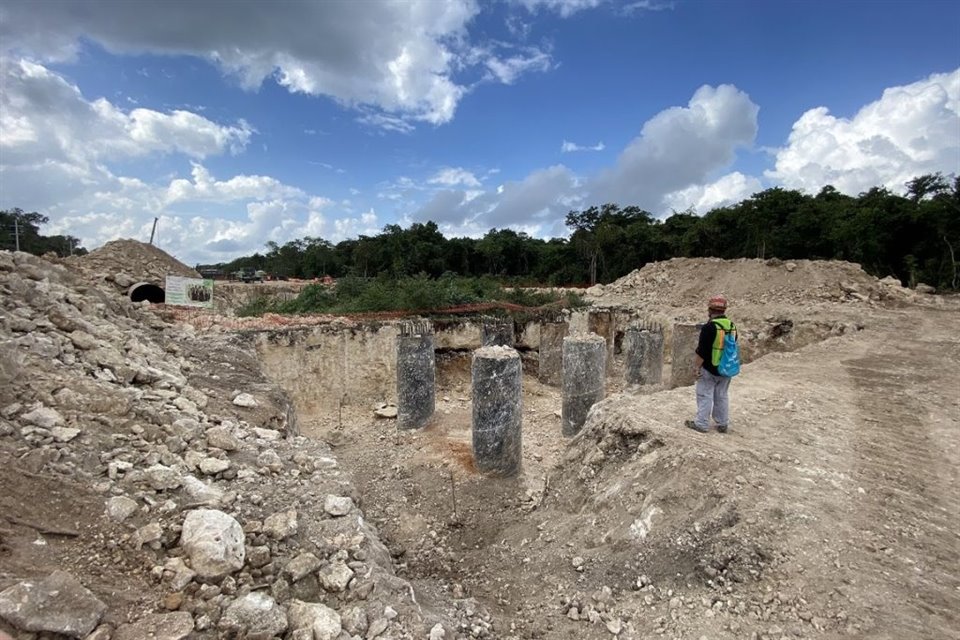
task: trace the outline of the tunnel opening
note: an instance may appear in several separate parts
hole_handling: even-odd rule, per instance
[[[135,284],[130,288],[128,293],[129,297],[132,302],[139,302],[146,301],[155,304],[161,304],[165,302],[165,290],[157,284],[143,282]]]

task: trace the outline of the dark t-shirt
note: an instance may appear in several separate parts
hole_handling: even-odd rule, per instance
[[[713,346],[717,333],[717,328],[712,320],[719,318],[725,318],[725,316],[717,316],[710,321],[702,325],[696,352],[704,361],[703,368],[714,375],[720,375],[716,367],[712,363],[712,354]]]

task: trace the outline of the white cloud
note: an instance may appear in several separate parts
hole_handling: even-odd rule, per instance
[[[776,169],[765,172],[768,178],[779,182],[786,187],[814,193],[828,184],[847,194],[855,195],[872,187],[882,185],[901,193],[907,181],[917,176],[938,171],[953,173],[960,171],[960,68],[950,73],[935,74],[913,84],[885,89],[880,99],[863,107],[851,119],[834,117],[825,106],[809,110],[794,124],[785,147],[776,150]]]
[[[348,238],[352,238],[362,235],[377,235],[381,230],[377,216],[373,208],[357,217],[350,217],[337,219],[334,223],[333,228],[328,240],[335,243]]]
[[[136,179],[107,175],[101,182],[80,190],[71,197],[43,209],[51,218],[50,232],[71,234],[80,238],[85,247],[93,248],[115,238],[128,237],[147,240],[154,215],[159,218],[160,247],[188,263],[228,260],[236,256],[261,251],[266,241],[284,242],[306,236],[327,236],[355,224],[351,218],[343,224],[331,219],[328,213],[336,214],[335,204],[330,198],[312,195],[267,176],[237,175],[225,180],[217,180],[203,165],[193,164],[190,179],[175,178],[165,185],[152,185]],[[239,207],[245,214],[239,218],[231,214]]]
[[[521,76],[532,71],[546,72],[553,68],[553,63],[550,53],[534,48],[528,48],[522,51],[504,58],[499,58],[490,54],[486,60],[486,65],[492,76],[504,84],[512,84]]]
[[[663,211],[663,199],[666,194],[702,184],[713,173],[728,166],[734,161],[736,148],[752,144],[756,136],[758,108],[745,93],[730,84],[716,87],[704,86],[697,90],[686,107],[673,107],[660,112],[643,125],[640,135],[628,144],[613,167],[599,173],[588,185],[589,201],[596,203],[608,202],[637,205],[652,212]]]
[[[704,210],[740,199],[759,189],[759,180],[739,173],[729,174],[711,184],[706,183],[708,177],[733,162],[736,147],[752,143],[757,131],[757,107],[746,94],[729,85],[715,87],[704,86],[697,90],[687,106],[664,110],[645,123],[639,136],[628,144],[614,165],[585,182],[562,164],[535,171],[521,181],[508,181],[482,193],[451,189],[439,191],[413,214],[414,219],[436,221],[445,233],[468,232],[496,227],[530,230],[539,235],[565,235],[563,219],[570,210],[607,202],[638,206],[665,216],[672,208],[682,210],[692,206]],[[601,150],[602,143],[587,148],[564,140],[562,151]]]
[[[527,10],[532,12],[544,9],[558,13],[563,17],[568,17],[580,11],[595,8],[608,1],[606,0],[514,0],[524,6]]]
[[[594,145],[581,145],[564,140],[561,146],[561,152],[565,153],[581,151],[601,151],[605,149],[605,146],[603,142],[599,142]]]
[[[238,200],[259,199],[285,200],[290,199],[305,199],[306,195],[302,190],[284,184],[272,177],[256,175],[237,175],[225,181],[217,181],[203,165],[193,163],[191,172],[192,180],[180,179],[173,180],[166,189],[165,202],[170,205],[186,201],[208,201],[220,203],[230,203]]]
[[[447,167],[440,170],[433,176],[426,181],[430,184],[436,184],[446,186],[450,186],[463,185],[469,187],[479,187],[481,183],[473,173],[462,168],[453,168]]]
[[[684,211],[691,209],[700,214],[704,214],[715,208],[726,206],[737,203],[764,189],[760,180],[752,176],[747,176],[739,172],[732,172],[709,184],[701,185],[693,185],[684,189],[665,195],[663,199],[664,204],[670,211]]]
[[[77,87],[43,66],[29,61],[2,59],[0,69],[0,208],[19,206],[44,212],[52,221],[46,232],[75,234],[88,249],[122,236],[147,240],[154,217],[159,217],[160,246],[188,262],[221,260],[261,250],[266,240],[281,242],[337,228],[327,218],[337,214],[333,200],[282,182],[273,176],[240,174],[218,179],[199,159],[235,151],[246,145],[253,131],[247,124],[223,125],[183,110],[166,113],[141,108],[126,112],[105,99],[87,100]],[[166,154],[194,157],[188,178],[174,175],[155,182],[118,174],[112,165],[121,160]]]
[[[237,2],[226,5],[216,0],[196,0],[192,2],[112,1],[78,4],[73,0],[44,0],[42,12],[29,2],[5,3],[0,24],[0,40],[7,51],[18,51],[42,60],[66,60],[76,55],[84,39],[100,44],[114,54],[191,55],[211,61],[249,90],[257,89],[264,81],[273,81],[295,93],[328,96],[344,106],[361,109],[361,121],[396,131],[407,131],[416,122],[449,123],[468,88],[456,75],[474,68],[489,69],[494,79],[511,84],[522,73],[550,68],[549,54],[498,42],[495,46],[470,41],[469,26],[481,10],[476,0],[366,0],[362,2]],[[493,49],[509,51],[494,54]]]
[[[483,192],[456,190],[441,190],[417,210],[413,217],[420,221],[431,220],[438,223],[444,233],[453,234],[465,233],[472,236],[478,230],[481,234],[492,228],[510,228],[543,235],[553,233],[566,213],[580,204],[579,182],[569,169],[562,165],[558,165],[533,172],[522,181],[502,183],[495,190]]]
[[[657,2],[653,0],[640,0],[635,2],[629,3],[622,7],[623,12],[629,14],[646,11],[653,12],[668,10],[672,10],[675,6],[674,2]]]
[[[107,158],[135,157],[158,153],[182,153],[198,159],[227,152],[239,152],[248,142],[254,130],[242,120],[235,125],[222,125],[190,112],[179,110],[166,113],[140,108],[127,112],[103,98],[89,102],[81,93],[79,88],[45,67],[28,61],[0,58],[0,143],[3,165],[20,165],[30,163],[66,162],[87,168]]]

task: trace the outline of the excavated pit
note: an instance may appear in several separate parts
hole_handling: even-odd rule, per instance
[[[538,380],[539,324],[518,326],[516,346],[523,359],[523,470],[516,478],[499,478],[481,474],[475,466],[471,446],[471,354],[481,344],[480,323],[465,321],[436,323],[436,413],[425,430],[399,431],[394,420],[377,418],[373,411],[380,404],[396,402],[396,323],[373,323],[348,326],[330,325],[249,333],[266,375],[290,396],[296,408],[300,434],[329,443],[358,488],[366,515],[375,523],[393,556],[398,574],[412,582],[425,599],[467,595],[477,598],[506,629],[511,625],[524,637],[537,637],[532,600],[543,600],[539,581],[516,577],[516,566],[533,561],[523,553],[526,542],[542,536],[545,524],[539,512],[547,500],[574,519],[593,498],[569,488],[555,496],[555,488],[564,484],[571,456],[584,450],[583,437],[572,440],[561,435],[561,391]],[[745,362],[769,353],[790,351],[854,329],[850,324],[771,317],[761,322],[741,322]],[[628,387],[624,382],[624,357],[618,337],[635,317],[627,312],[607,311],[596,321],[586,312],[573,315],[571,329],[602,328],[608,339],[610,355],[605,395],[639,396],[665,391],[666,386]],[[735,518],[728,510],[715,513],[717,531],[725,530]],[[622,582],[632,569],[608,566],[608,579]],[[689,556],[675,564],[692,570],[698,563]],[[658,481],[653,475],[643,480],[648,495]],[[689,388],[668,392],[689,394],[689,411],[693,412],[693,395]],[[697,513],[713,513],[707,505],[690,506]],[[646,445],[653,452],[663,443],[655,438]],[[664,369],[664,382],[670,379],[669,362]],[[678,425],[686,416],[676,415]],[[634,450],[636,442],[623,447]]]

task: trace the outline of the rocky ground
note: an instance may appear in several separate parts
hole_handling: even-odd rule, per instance
[[[911,292],[844,263],[672,261],[649,266],[589,295],[599,303],[627,306],[665,322],[700,319],[705,293],[727,292],[754,359],[733,384],[733,423],[729,434],[699,434],[679,426],[694,408],[691,388],[627,387],[613,377],[579,437],[561,437],[559,391],[524,376],[524,470],[516,479],[489,478],[476,472],[470,450],[469,355],[448,352],[438,359],[437,416],[429,429],[403,433],[368,406],[317,414],[296,413],[298,401],[264,377],[247,333],[234,333],[227,322],[182,323],[118,296],[119,262],[72,268],[22,254],[0,253],[0,638],[55,638],[446,638],[953,638],[960,634],[960,497],[956,488],[960,466],[960,382],[957,301]],[[536,373],[535,353],[526,353],[524,367]]]
[[[0,631],[14,637],[171,638],[196,637],[387,638],[442,637],[442,629],[472,624],[468,613],[433,614],[419,606],[409,584],[396,576],[391,557],[359,510],[360,497],[326,444],[296,435],[295,417],[284,394],[264,380],[253,355],[222,339],[196,335],[190,327],[171,325],[113,292],[114,278],[85,279],[62,266],[24,254],[0,253],[0,297],[3,307],[0,350]]]

